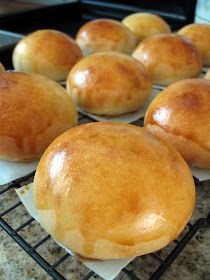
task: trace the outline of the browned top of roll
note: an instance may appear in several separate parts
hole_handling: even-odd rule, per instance
[[[107,19],[99,19],[93,20],[88,22],[81,27],[78,32],[76,36],[76,40],[82,49],[84,54],[87,55],[95,52],[104,51],[117,51],[126,53],[130,54],[134,49],[136,45],[136,38],[134,34],[127,27],[121,23],[115,20]]]
[[[210,135],[210,81],[202,79],[190,79],[178,82],[168,87],[159,95],[154,100],[149,107],[145,119],[145,125],[150,124],[155,124],[163,128],[167,132],[172,133],[178,136],[182,136],[195,142],[208,151],[210,151],[210,141],[209,143]]]
[[[129,15],[123,19],[122,23],[126,25],[136,36],[137,37],[139,42],[148,37],[152,35],[158,34],[171,33],[170,28],[168,24],[164,21],[164,19],[159,16],[149,13],[143,13],[139,12],[141,13],[136,13]]]
[[[127,55],[115,52],[104,52],[102,53],[97,53],[89,56],[82,60],[74,66],[67,79],[67,90],[70,94],[77,105],[88,112],[105,115],[118,115],[138,110],[148,100],[151,93],[152,82],[147,71],[143,65],[136,60]]]
[[[123,258],[145,254],[163,247],[176,237],[186,224],[193,210],[195,195],[193,179],[189,169],[185,162],[172,146],[163,142],[142,128],[126,124],[101,122],[88,124],[76,127],[63,134],[52,143],[44,154],[40,162],[35,176],[34,189],[35,203],[41,218],[41,223],[55,239],[82,256],[91,258],[104,259]]]
[[[123,25],[119,22],[115,20],[109,19],[98,19],[96,20],[90,21],[82,26],[78,31],[76,39],[80,37],[81,36],[88,36],[90,40],[94,40],[96,39],[98,34],[103,38],[105,38],[109,40],[117,42],[123,39],[124,41],[125,34],[125,30],[126,30]]]
[[[19,42],[16,46],[13,53],[13,64],[15,69],[19,71],[33,72],[40,74],[57,81],[66,79],[67,76],[72,67],[82,56],[81,51],[79,47],[75,41],[69,36],[62,32],[54,30],[38,30],[28,35]]]
[[[178,35],[179,34],[188,38],[191,39],[201,53],[202,58],[203,60],[203,64],[206,66],[210,66],[210,25],[208,24],[190,24],[185,26],[178,31]]]
[[[159,35],[155,35],[145,39],[138,46],[132,55],[133,57],[137,59],[145,65],[151,74],[154,79],[154,82],[162,84],[167,85],[171,83],[182,79],[189,78],[197,77],[200,73],[202,66],[200,54],[198,50],[190,40],[181,36],[173,34],[163,34]]]
[[[65,91],[59,84],[44,77],[36,74],[17,72],[5,72],[0,75],[0,159],[19,161],[26,161],[38,159],[50,143],[60,134],[77,123],[77,115],[70,96]]]

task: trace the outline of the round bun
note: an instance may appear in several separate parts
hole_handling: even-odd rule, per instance
[[[200,52],[202,57],[203,63],[206,66],[210,66],[210,25],[208,24],[192,24],[188,25],[179,30],[178,33],[179,34],[188,38],[191,39]]]
[[[0,63],[0,73],[6,72],[5,71],[5,69],[2,63]]]
[[[16,72],[5,72],[0,75],[0,159],[16,161],[31,161],[39,158],[47,147],[57,136],[76,124],[77,122],[77,114],[71,98],[63,88],[57,83],[39,75],[35,74]]]
[[[137,59],[144,64],[149,71],[153,79],[154,83],[158,84],[167,85],[172,83],[183,79],[190,78],[198,77],[201,71],[202,67],[201,57],[199,52],[192,42],[186,38],[182,37],[178,35],[170,34],[164,34],[162,35],[155,35],[148,38],[141,42],[138,46],[134,52],[132,56]]]
[[[138,256],[152,252],[160,249],[176,238],[186,225],[192,213],[195,199],[195,192],[193,179],[190,170],[185,162],[172,146],[163,142],[142,128],[132,125],[116,123],[101,123],[87,124],[71,129],[59,137],[52,143],[44,154],[38,166],[34,183],[34,198],[42,226],[59,242],[76,253],[87,258],[102,259],[118,259]]]
[[[210,68],[209,68],[204,78],[210,80]]]
[[[19,71],[30,72],[36,73],[47,77],[56,81],[60,81],[65,80],[69,72],[73,66],[78,60],[82,58],[82,54],[80,49],[76,42],[72,38],[65,34],[59,31],[53,30],[39,30],[30,34],[18,42],[13,52],[13,65],[15,70]]]
[[[84,110],[91,113],[105,115],[118,115],[138,110],[143,105],[144,105],[151,95],[152,83],[147,71],[143,65],[134,59],[124,54],[113,52],[108,52],[106,53],[99,53],[91,55],[82,60],[74,66],[67,79],[67,90],[77,105]]]
[[[169,25],[160,17],[156,15],[148,13],[136,13],[128,16],[123,19],[122,23],[130,29],[136,36],[139,42],[148,37],[152,35],[168,33],[172,33],[171,32]]]
[[[132,53],[136,45],[136,38],[134,34],[125,26],[121,23],[115,20],[107,19],[98,19],[89,22],[82,26],[79,30],[76,37],[76,41],[82,50],[84,55],[88,55],[96,52],[107,51],[115,51],[130,54]]]
[[[210,168],[210,141],[209,143],[210,135],[210,81],[202,79],[190,79],[178,82],[166,88],[161,94],[157,96],[148,108],[145,118],[145,125],[147,129],[159,137],[168,141],[177,149],[187,162],[188,164],[202,168]]]

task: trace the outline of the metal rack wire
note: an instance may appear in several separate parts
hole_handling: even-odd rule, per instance
[[[68,258],[75,258],[64,251],[63,256],[59,258],[52,264],[47,261],[37,250],[42,246],[49,240],[52,239],[51,236],[46,233],[46,235],[35,243],[36,244],[31,244],[21,236],[21,232],[28,226],[30,227],[33,223],[37,223],[33,218],[29,217],[26,221],[15,228],[7,222],[6,216],[11,215],[16,208],[24,207],[20,201],[19,201],[4,209],[0,214],[0,225],[14,241],[18,243],[21,248],[29,254],[53,279],[60,280],[67,280],[67,278],[58,271],[59,266]],[[147,278],[145,279],[153,280],[157,280],[167,271],[170,266],[183,250],[198,231],[203,227],[207,226],[210,222],[210,212],[207,217],[198,219],[194,224],[188,223],[185,232],[184,236],[179,240],[175,240],[173,243],[173,249],[167,254],[165,258],[162,258],[158,252],[149,254],[148,256],[157,263],[157,266],[152,273],[148,273]],[[5,186],[0,192],[0,196],[4,195],[8,192],[20,187],[28,183],[33,181],[34,172],[26,176],[18,179]],[[139,280],[133,271],[125,267],[122,271],[130,278],[128,279]],[[80,124],[81,124],[93,121],[90,118],[80,114],[79,119]],[[86,280],[97,274],[91,271],[90,270],[86,275],[82,277],[82,280]],[[142,126],[143,124],[143,119],[139,119],[135,124]],[[196,181],[196,184],[200,184],[200,182]],[[165,250],[164,248],[161,252]]]

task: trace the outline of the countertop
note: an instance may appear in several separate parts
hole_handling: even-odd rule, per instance
[[[203,227],[191,241],[161,279],[166,280],[184,280],[205,280],[209,279],[210,273],[210,228]],[[15,279],[24,280],[33,280],[37,279],[46,280],[52,278],[29,256],[2,230],[0,230],[0,280],[11,280]],[[158,262],[149,255],[138,257],[127,266],[127,270],[132,270],[135,275],[142,280],[146,280],[151,273],[158,267]],[[210,200],[210,181],[206,181],[197,187],[197,196],[196,207],[191,222],[194,223],[198,218],[207,216],[209,210]],[[67,279],[78,280],[91,271],[87,268],[74,257],[68,257],[62,264],[58,266],[58,271],[64,275]],[[65,254],[64,250],[58,247],[52,239],[50,239],[36,250],[52,264]],[[35,222],[33,222],[21,231],[20,235],[28,241],[32,245],[48,234]],[[21,205],[12,212],[4,217],[13,228],[17,227],[28,219],[29,215],[23,206]],[[19,200],[13,188],[11,190],[0,196],[0,210],[7,208]],[[158,254],[163,258],[176,246],[173,242],[164,249]],[[131,279],[122,271],[116,279],[126,280]],[[89,279],[102,279],[95,275]]]

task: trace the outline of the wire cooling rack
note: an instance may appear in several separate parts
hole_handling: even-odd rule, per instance
[[[24,235],[24,230],[25,230],[31,227],[35,224],[43,231],[38,223],[28,215],[27,219],[19,225],[13,226],[9,221],[9,217],[14,215],[14,212],[18,210],[17,220],[22,216],[22,212],[26,211],[20,200],[16,201],[11,201],[11,205],[5,206],[0,214],[0,225],[14,241],[18,243],[20,247],[30,255],[53,279],[60,280],[67,280],[63,272],[60,268],[67,259],[76,258],[62,250],[62,255],[59,254],[58,258],[52,262],[48,261],[46,256],[39,252],[41,247],[45,245],[50,240],[56,244],[53,245],[58,246],[48,234],[44,230],[44,235],[37,240],[30,240],[30,243]],[[143,279],[157,280],[163,275],[189,242],[200,229],[210,224],[210,212],[207,217],[198,219],[195,223],[188,223],[181,237],[173,242],[164,249],[158,252],[147,255],[150,263],[152,262],[155,264],[152,268],[153,270],[145,274]],[[0,191],[0,198],[6,195],[10,192],[14,192],[14,189],[20,187],[33,181],[34,172],[26,176],[13,181],[5,186],[4,185]],[[141,279],[137,277],[134,270],[128,266],[122,270],[122,273],[126,274],[128,279],[138,280]],[[87,273],[80,278],[83,280],[87,280],[97,275],[94,272],[87,269]],[[86,116],[79,114],[79,123],[82,124],[94,121]],[[143,117],[139,120],[133,123],[142,126],[143,124]],[[195,179],[196,185],[203,184]],[[142,266],[145,266],[145,259],[143,258]],[[50,254],[49,250],[47,254]]]

